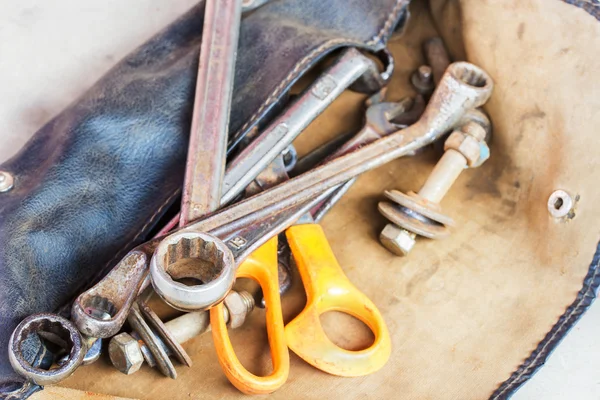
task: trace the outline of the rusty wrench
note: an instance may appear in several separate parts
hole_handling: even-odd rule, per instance
[[[469,63],[453,63],[448,69],[425,111],[417,123],[327,163],[311,171],[214,214],[205,219],[181,229],[159,243],[147,244],[155,251],[150,264],[152,282],[157,293],[169,303],[183,308],[196,309],[209,307],[219,302],[231,287],[236,267],[250,253],[273,236],[289,226],[305,212],[332,193],[337,186],[362,173],[405,155],[433,142],[455,125],[466,111],[484,104],[491,94],[493,86],[492,80],[483,70]],[[174,281],[168,271],[180,260],[195,258],[211,266],[202,270],[204,285],[187,286]]]
[[[189,222],[215,210],[219,207],[221,198],[221,187],[225,169],[226,153],[236,54],[241,20],[242,0],[207,0],[206,5],[193,114],[180,216],[180,226],[185,226]]]

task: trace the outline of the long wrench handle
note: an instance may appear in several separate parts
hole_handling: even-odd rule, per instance
[[[467,110],[481,106],[487,101],[492,92],[493,82],[487,73],[474,65],[466,62],[458,62],[450,65],[419,121],[413,125],[378,140],[355,151],[330,161],[312,170],[275,187],[254,196],[203,220],[192,224],[182,229],[196,231],[229,230],[234,227],[241,229],[257,224],[259,215],[268,215],[308,200],[316,194],[343,183],[354,177],[414,151],[433,142],[455,126]]]
[[[189,222],[217,209],[220,205],[222,184],[225,168],[228,129],[234,79],[235,64],[241,19],[242,0],[206,0],[206,6],[193,115],[182,201],[182,210],[179,225],[184,226]]]

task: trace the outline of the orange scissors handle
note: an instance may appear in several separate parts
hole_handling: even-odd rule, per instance
[[[246,394],[266,394],[275,391],[285,383],[289,374],[289,353],[286,345],[281,303],[279,289],[277,255],[277,238],[276,236],[254,252],[238,267],[237,278],[250,278],[259,283],[262,289],[266,305],[266,323],[273,366],[273,374],[266,376],[257,376],[246,370],[237,357],[232,346],[223,314],[222,303],[210,309],[210,315],[213,338],[221,367],[229,380],[237,389]]]
[[[317,368],[334,375],[345,376],[360,376],[372,373],[383,367],[389,358],[391,351],[391,342],[388,330],[382,316],[374,304],[348,280],[337,261],[320,226],[316,224],[305,224],[291,227],[285,232],[303,282],[307,296],[307,304],[304,310],[285,327],[285,331],[288,347],[307,362]],[[328,338],[321,324],[320,315],[328,311],[341,311],[359,319],[371,329],[375,337],[374,342],[369,348],[357,351],[351,351],[340,348]]]

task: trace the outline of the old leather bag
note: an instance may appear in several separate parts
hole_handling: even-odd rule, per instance
[[[387,97],[393,101],[411,93],[405,76],[423,61],[420,46],[423,39],[439,33],[445,39],[454,60],[467,59],[489,71],[497,87],[486,109],[495,125],[491,159],[479,169],[465,171],[441,205],[458,223],[458,229],[445,241],[420,241],[408,259],[393,257],[377,243],[377,234],[387,221],[375,211],[384,189],[416,190],[439,158],[432,149],[412,159],[400,159],[364,176],[322,222],[335,253],[349,277],[375,302],[385,316],[392,336],[393,354],[385,368],[369,377],[343,379],[317,371],[293,356],[289,382],[271,397],[278,398],[355,398],[456,399],[507,398],[543,364],[548,356],[596,296],[599,283],[597,245],[598,195],[596,188],[598,142],[594,136],[600,119],[595,75],[600,59],[589,49],[598,48],[600,8],[592,2],[574,0],[485,2],[475,0],[413,1],[410,22],[402,35],[393,36],[388,44],[399,65]],[[80,369],[64,386],[130,397],[157,399],[196,397],[242,398],[220,371],[209,335],[189,341],[185,346],[196,362],[175,382],[159,378],[158,372],[145,367],[132,378],[110,369],[106,360]],[[311,126],[296,146],[300,152],[332,136],[359,126],[362,96],[346,95]],[[94,257],[76,267],[86,283],[147,222],[157,206],[142,216],[128,208],[123,237],[109,247],[112,232],[96,232],[107,247],[89,247]],[[265,343],[264,316],[255,312],[243,329],[231,333],[240,357],[257,374],[268,370],[268,356],[256,343]],[[557,221],[548,215],[547,198],[557,188],[578,196],[574,218]],[[366,329],[335,314],[324,322],[351,345],[360,347],[371,339]],[[287,321],[303,307],[304,295],[299,282],[282,300]],[[164,172],[159,189],[171,187],[174,192],[182,180]],[[361,37],[364,44],[399,3],[386,5],[384,18]],[[33,237],[52,229],[52,221],[45,219],[28,231]],[[78,290],[74,288],[48,307],[41,298],[38,309],[56,309]],[[158,185],[148,194],[136,194],[135,206],[159,194]],[[12,265],[29,268],[24,249]],[[6,226],[7,208],[0,208],[2,226]],[[61,155],[62,142],[47,147]],[[236,127],[244,125],[254,111],[245,114]],[[59,208],[64,199],[58,197],[51,207]],[[72,219],[64,227],[80,229]],[[185,144],[181,145],[178,161],[182,163]],[[187,107],[190,91],[179,107]],[[95,184],[98,178],[92,175],[86,184]],[[114,215],[101,219],[113,224]],[[30,191],[44,183],[40,178]],[[372,3],[359,11],[373,10]]]

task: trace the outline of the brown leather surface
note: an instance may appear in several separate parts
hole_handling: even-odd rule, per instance
[[[459,223],[452,236],[442,241],[420,240],[408,258],[396,258],[379,245],[376,237],[386,222],[375,209],[384,189],[415,190],[422,184],[438,157],[432,150],[411,159],[401,159],[363,176],[322,222],[334,251],[349,278],[373,300],[385,316],[392,338],[392,356],[384,369],[366,378],[339,378],[317,371],[292,354],[290,378],[285,386],[269,398],[312,398],[486,399],[529,356],[578,293],[599,240],[598,222],[600,193],[597,188],[599,142],[595,137],[600,118],[595,74],[600,68],[596,50],[600,40],[600,24],[583,10],[558,1],[513,0],[500,3],[471,0],[442,2],[433,0],[433,10],[446,13],[436,19],[454,54],[461,54],[462,40],[467,59],[485,68],[495,80],[496,90],[487,108],[495,127],[491,159],[479,169],[465,171],[442,203],[443,210]],[[209,334],[184,344],[195,364],[191,368],[179,367],[176,382],[145,366],[134,376],[124,376],[112,368],[105,357],[92,366],[84,367],[63,384],[69,387],[143,399],[228,398],[244,397],[228,383],[219,367]],[[420,42],[436,32],[423,3],[414,3],[407,33],[389,43],[397,58],[397,73],[388,97],[396,101],[409,92],[407,74],[422,62]],[[361,96],[348,93],[320,118],[297,143],[302,153],[315,143],[359,125]],[[269,357],[264,328],[264,312],[255,312],[245,326],[231,334],[242,361],[255,373],[268,372]],[[548,214],[546,203],[551,192],[560,188],[580,196],[574,220],[556,223]],[[346,318],[333,315],[324,320],[336,332],[341,343],[359,347],[369,343],[370,333]],[[285,317],[289,320],[302,308],[304,296],[299,282],[283,300]]]

